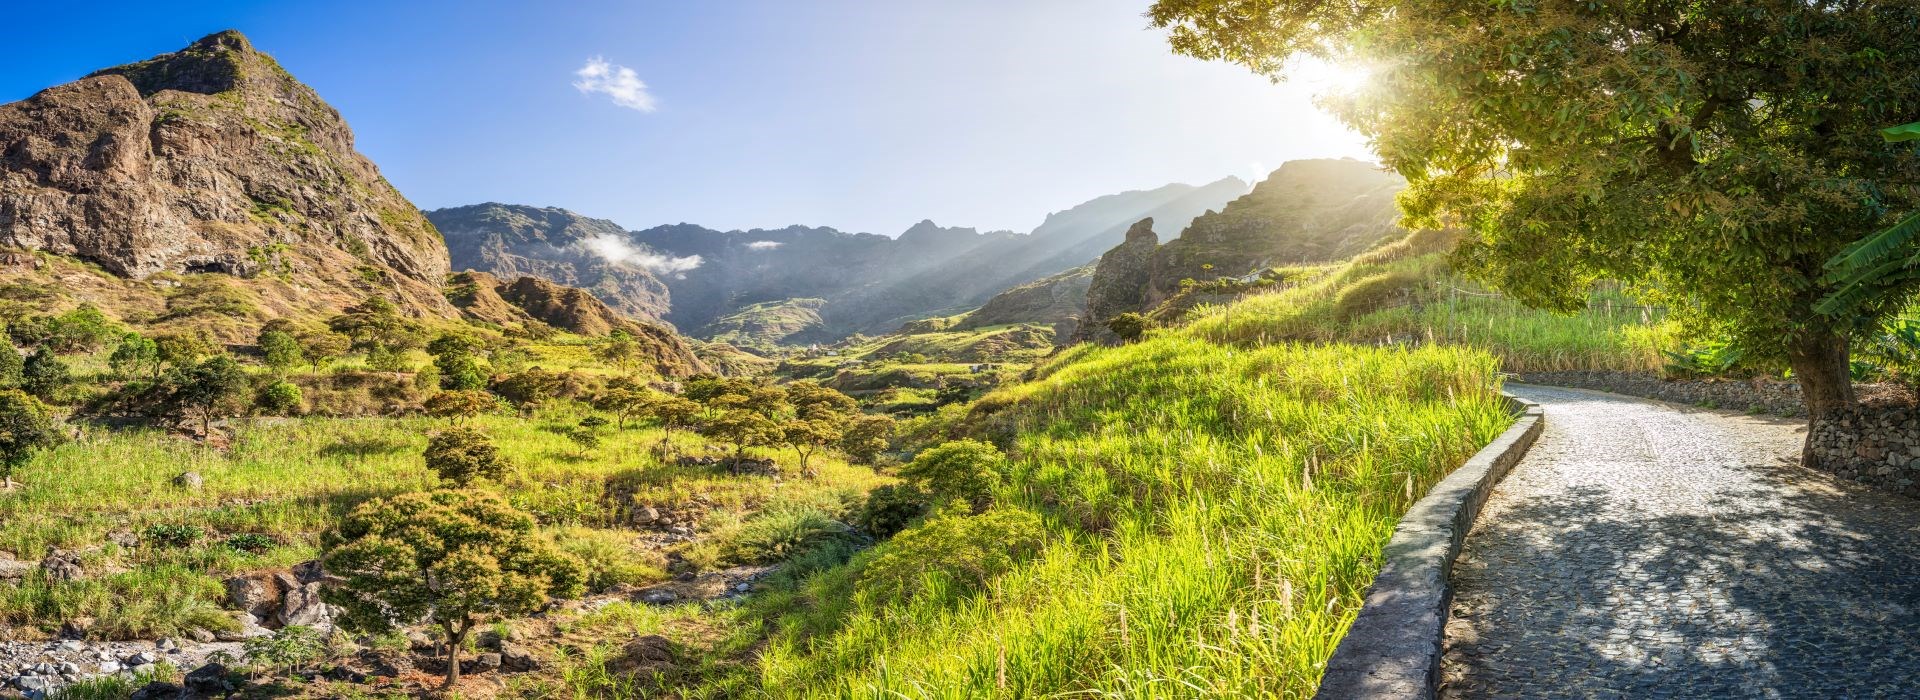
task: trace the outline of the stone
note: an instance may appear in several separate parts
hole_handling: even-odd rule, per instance
[[[50,549],[47,555],[41,560],[40,567],[44,574],[49,580],[62,582],[79,580],[85,578],[85,571],[79,554],[71,551],[56,549]]]
[[[187,631],[187,636],[197,642],[202,643],[210,643],[217,640],[216,634],[206,629],[197,627]]]
[[[117,546],[123,549],[131,549],[135,548],[139,545],[140,539],[138,534],[130,530],[116,530],[111,532],[107,536],[108,542]]]
[[[9,556],[0,559],[0,580],[18,580],[27,576],[34,570],[35,566],[32,562],[17,560]]]
[[[143,651],[127,656],[123,660],[126,664],[137,667],[143,665],[156,663],[160,658],[153,653]]]
[[[82,617],[70,620],[63,625],[63,632],[78,632],[78,634],[67,635],[69,638],[58,645],[59,649],[66,652],[77,652],[84,651],[87,647],[86,643],[80,640],[85,637],[85,632],[93,625],[93,618]]]
[[[183,681],[186,688],[196,693],[211,695],[220,695],[234,688],[231,670],[222,664],[210,662],[201,666],[186,674]]]
[[[122,669],[122,665],[116,661],[101,661],[97,667],[97,672],[103,674],[113,674],[118,672]]]
[[[172,483],[178,487],[190,490],[200,490],[204,485],[204,479],[198,472],[192,471],[186,471],[176,476],[172,479]]]
[[[492,652],[478,654],[474,660],[477,667],[481,672],[499,670],[503,664],[503,654]]]
[[[43,692],[48,690],[52,687],[52,683],[47,678],[40,676],[24,675],[14,679],[14,685],[22,690],[30,692]]]
[[[528,672],[538,670],[541,666],[539,660],[524,646],[509,641],[501,643],[501,650],[502,668],[511,673]]]
[[[677,600],[678,596],[671,591],[661,590],[646,591],[641,596],[642,602],[658,605],[671,603]]]
[[[273,577],[255,574],[230,577],[224,581],[229,607],[249,613],[258,618],[263,618],[277,614],[282,598],[281,590]]]
[[[163,681],[154,681],[136,690],[129,696],[129,700],[172,700],[180,696],[183,690],[180,686]]]
[[[332,608],[321,600],[320,593],[323,584],[315,582],[300,585],[286,591],[282,607],[278,614],[278,619],[282,625],[296,625],[314,627],[332,625]]]

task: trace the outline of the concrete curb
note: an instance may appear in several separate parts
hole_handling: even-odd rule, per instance
[[[1404,515],[1383,552],[1385,562],[1369,588],[1362,609],[1329,660],[1316,696],[1327,700],[1366,699],[1430,699],[1436,695],[1445,629],[1449,614],[1451,568],[1474,521],[1494,487],[1525,454],[1542,430],[1544,417],[1539,405],[1502,393],[1518,415],[1515,424],[1435,486]]]

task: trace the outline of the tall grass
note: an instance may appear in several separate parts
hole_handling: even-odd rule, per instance
[[[1223,345],[1176,331],[1124,348],[1073,350],[1046,368],[1042,379],[988,396],[983,405],[1005,407],[996,420],[1016,434],[1016,461],[1001,504],[1042,514],[1052,535],[1043,552],[979,590],[935,589],[905,600],[880,599],[855,587],[864,561],[811,580],[784,603],[794,604],[762,656],[760,687],[775,697],[1025,697],[1062,694],[1123,697],[1310,696],[1323,664],[1356,613],[1394,523],[1411,501],[1511,422],[1496,394],[1496,364],[1487,353],[1451,348],[1392,348]]]

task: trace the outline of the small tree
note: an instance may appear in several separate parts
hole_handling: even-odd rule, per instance
[[[627,331],[615,330],[609,337],[607,341],[594,349],[594,354],[596,358],[613,365],[623,374],[628,372],[629,365],[640,356],[642,347]]]
[[[661,456],[663,460],[667,457],[670,446],[671,435],[675,429],[689,427],[695,424],[702,414],[703,410],[700,404],[685,398],[673,395],[663,395],[649,406],[648,414],[658,422],[663,432],[661,443]]]
[[[895,429],[895,419],[884,415],[864,415],[855,420],[844,430],[840,445],[840,449],[858,462],[872,464],[889,446],[889,441]]]
[[[211,435],[211,424],[214,420],[240,415],[248,409],[251,383],[243,368],[230,356],[222,354],[210,357],[189,368],[174,370],[169,376],[167,382],[174,405],[187,415],[200,421],[202,435]]]
[[[533,613],[553,598],[578,596],[584,589],[584,570],[578,561],[558,551],[536,534],[534,520],[496,495],[478,490],[446,490],[397,496],[360,505],[323,537],[323,568],[344,580],[322,590],[323,600],[341,609],[341,624],[364,633],[383,633],[422,620],[442,629],[447,649],[445,684],[450,687],[459,681],[459,652],[470,630],[485,621]]]
[[[291,333],[280,330],[269,330],[260,334],[257,342],[264,356],[265,364],[280,373],[284,373],[303,363],[304,359],[299,342]]]
[[[20,386],[23,380],[24,368],[24,358],[16,348],[9,342],[0,342],[0,388],[11,388]]]
[[[50,334],[46,341],[55,351],[68,354],[96,352],[119,332],[117,326],[96,307],[90,304],[85,304],[51,319],[49,326]]]
[[[464,488],[477,478],[499,479],[505,473],[505,464],[491,440],[483,433],[472,428],[454,427],[432,436],[423,455],[427,467],[442,479]]]
[[[25,390],[44,401],[54,403],[62,403],[72,382],[71,372],[67,364],[60,360],[49,345],[42,345],[26,358],[23,364],[21,385]]]
[[[707,432],[717,438],[735,446],[730,468],[737,473],[748,449],[752,447],[776,445],[783,437],[781,426],[758,412],[745,409],[729,409],[721,412],[707,423]]]
[[[461,334],[446,333],[440,336],[427,346],[427,350],[434,358],[434,362],[439,371],[441,387],[453,390],[476,390],[486,388],[489,376],[480,363],[477,353],[484,349],[484,344],[472,337]]]
[[[1000,486],[1006,460],[1004,455],[991,444],[973,440],[959,440],[944,443],[921,453],[900,471],[900,476],[925,488],[938,503],[959,498],[971,505],[975,512],[982,512],[993,503],[995,490]]]
[[[185,367],[196,363],[202,358],[213,352],[212,342],[198,334],[174,333],[155,337],[157,361],[167,367]]]
[[[800,380],[786,385],[786,400],[800,418],[814,420],[844,421],[858,410],[858,404],[854,399],[839,391],[824,386],[813,380]]]
[[[492,410],[498,405],[492,394],[486,391],[466,391],[441,391],[427,398],[422,407],[429,416],[451,419],[455,424],[460,424],[469,419]]]
[[[632,387],[616,387],[606,390],[595,397],[592,403],[594,408],[613,414],[616,418],[618,428],[625,429],[627,420],[636,416],[646,414],[651,406],[662,397],[658,392]]]
[[[350,341],[346,336],[336,333],[324,331],[314,331],[297,336],[302,355],[309,364],[313,373],[318,373],[327,363],[344,355],[351,347]]]
[[[16,389],[0,390],[0,487],[11,491],[16,485],[12,478],[14,471],[31,460],[38,451],[57,445],[65,439],[47,406],[34,397]]]
[[[567,437],[577,446],[579,456],[584,456],[589,451],[596,448],[602,443],[599,430],[607,424],[606,419],[598,416],[588,416],[580,421],[577,426],[568,432]]]
[[[255,402],[258,407],[271,414],[290,416],[300,413],[304,398],[303,393],[299,386],[285,380],[276,380],[266,385],[261,389]]]
[[[1135,342],[1144,337],[1147,331],[1152,325],[1151,321],[1144,315],[1132,312],[1119,314],[1108,320],[1106,324],[1109,329],[1124,342],[1130,343]]]
[[[108,359],[109,366],[117,375],[127,378],[157,374],[161,366],[159,349],[154,340],[137,333],[130,332],[122,336],[120,342]],[[4,358],[0,358],[0,362],[4,362]]]
[[[803,475],[809,478],[816,476],[815,472],[810,468],[810,458],[819,448],[834,444],[841,440],[843,436],[841,429],[833,420],[796,418],[786,422],[781,429],[783,442],[794,449],[799,458],[799,467]]]

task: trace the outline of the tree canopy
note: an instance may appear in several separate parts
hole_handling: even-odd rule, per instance
[[[1334,3],[1311,0],[1158,0],[1148,15],[1181,53],[1242,64],[1278,79],[1295,59],[1309,57],[1370,68],[1368,85],[1321,101],[1341,119],[1370,138],[1384,163],[1410,179],[1401,202],[1412,226],[1456,226],[1472,231],[1456,257],[1468,270],[1524,302],[1562,310],[1581,305],[1592,282],[1606,277],[1640,283],[1669,305],[1690,331],[1735,340],[1757,359],[1782,360],[1792,368],[1816,417],[1851,404],[1846,344],[1851,331],[1890,315],[1917,287],[1912,278],[1881,288],[1848,316],[1823,315],[1815,306],[1836,287],[1824,264],[1849,244],[1891,224],[1920,205],[1920,160],[1912,147],[1883,142],[1878,130],[1920,113],[1920,4],[1854,1],[1656,2],[1597,3],[1580,0],[1440,0]]]

